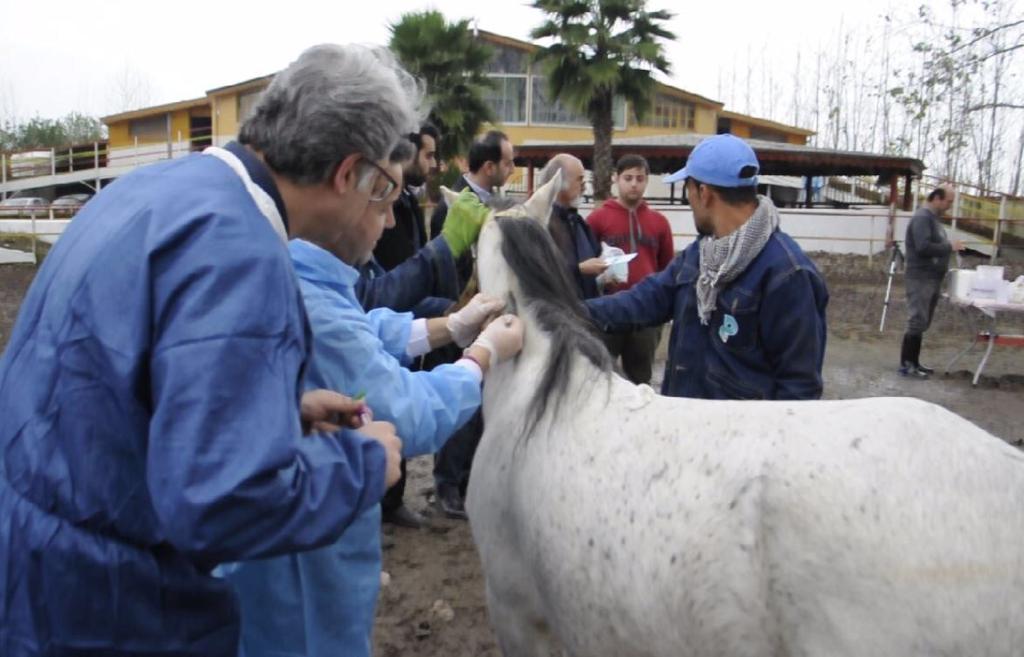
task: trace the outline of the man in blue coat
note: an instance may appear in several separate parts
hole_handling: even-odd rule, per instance
[[[517,353],[522,344],[522,323],[510,316],[491,322],[478,338],[482,324],[504,307],[504,301],[477,295],[462,309],[444,318],[419,319],[384,308],[365,311],[354,289],[360,276],[358,267],[367,261],[385,225],[394,225],[391,196],[369,206],[363,214],[350,217],[347,229],[335,244],[293,239],[289,247],[312,326],[314,350],[307,374],[307,386],[362,393],[375,417],[394,423],[403,437],[403,457],[433,453],[481,407],[481,380],[490,366]],[[242,610],[242,656],[247,657],[369,657],[376,601],[381,577],[380,506],[363,512],[335,544],[305,553],[243,563],[229,569],[228,577],[237,588]],[[470,191],[466,191],[451,207],[440,237],[456,257],[469,249],[489,212]],[[425,371],[410,371],[407,367],[415,357],[452,342],[467,349],[460,360]],[[396,162],[385,171],[397,181],[401,179],[401,166]]]
[[[606,331],[633,330],[674,320],[662,390],[665,395],[711,399],[816,399],[822,395],[822,369],[826,337],[825,311],[828,295],[822,276],[796,243],[778,227],[778,213],[769,199],[755,194],[759,164],[752,149],[740,139],[728,134],[704,139],[692,152],[684,168],[666,178],[666,183],[684,180],[699,238],[673,260],[666,269],[651,276],[629,290],[586,302],[593,319]]]
[[[219,562],[267,557],[329,544],[362,512],[375,506],[389,483],[397,479],[400,444],[388,423],[367,424],[363,434],[338,430],[339,413],[357,414],[357,405],[335,393],[300,394],[311,346],[308,321],[285,243],[289,236],[328,241],[339,239],[341,217],[362,211],[391,185],[381,171],[395,143],[418,123],[419,87],[384,49],[317,45],[274,79],[257,111],[266,114],[258,130],[241,129],[240,143],[135,171],[112,184],[79,213],[48,256],[25,300],[0,366],[0,653],[5,657],[122,656],[235,657],[240,623],[231,584],[209,574]],[[303,438],[304,425],[320,430]]]

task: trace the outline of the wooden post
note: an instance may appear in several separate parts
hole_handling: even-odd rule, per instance
[[[903,211],[909,211],[912,209],[912,200],[913,196],[912,191],[912,176],[908,173],[904,178],[905,183],[903,201]]]
[[[528,163],[527,186],[527,196],[529,197],[533,195],[534,191],[534,176],[535,168],[532,160]]]
[[[1002,228],[1003,223],[1006,219],[1007,205],[1007,197],[1003,196],[1000,202],[999,217],[996,224],[993,242],[993,248],[990,262],[995,263],[998,254],[1000,249]]]
[[[805,208],[813,208],[813,178],[810,174],[805,177]]]
[[[893,207],[894,211],[898,203],[898,178],[895,174],[890,177],[890,205]]]

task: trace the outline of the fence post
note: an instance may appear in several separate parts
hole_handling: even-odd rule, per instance
[[[870,225],[869,240],[869,251],[868,256],[869,262],[869,266],[873,264],[873,240],[875,221],[875,216],[873,212],[870,216],[871,221]]]
[[[997,219],[993,243],[991,262],[995,263],[1000,248],[1002,228],[1003,223],[1006,218],[1007,204],[1007,196],[1002,196],[1000,203],[999,214],[999,218]]]

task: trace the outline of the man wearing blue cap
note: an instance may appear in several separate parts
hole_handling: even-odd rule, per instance
[[[699,238],[676,257],[668,267],[625,292],[586,301],[592,317],[602,329],[610,332],[633,330],[674,320],[662,390],[665,395],[711,399],[816,399],[822,395],[822,368],[826,337],[825,307],[829,296],[820,273],[791,237],[780,230],[777,210],[769,199],[756,193],[759,164],[753,151],[743,140],[731,135],[719,135],[703,140],[692,152],[684,168],[665,178],[666,182],[684,181]]]

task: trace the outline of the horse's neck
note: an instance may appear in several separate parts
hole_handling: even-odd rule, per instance
[[[499,365],[488,375],[484,392],[484,415],[490,421],[514,422],[531,416],[535,409],[534,395],[546,372],[552,356],[552,342],[544,331],[524,314],[524,320],[527,324],[523,351],[513,360]],[[557,395],[551,399],[542,425],[548,426],[552,419],[572,418],[580,410],[579,405],[592,395],[580,394],[582,386],[600,386],[604,378],[600,370],[582,355],[574,350],[571,356],[570,374]]]

